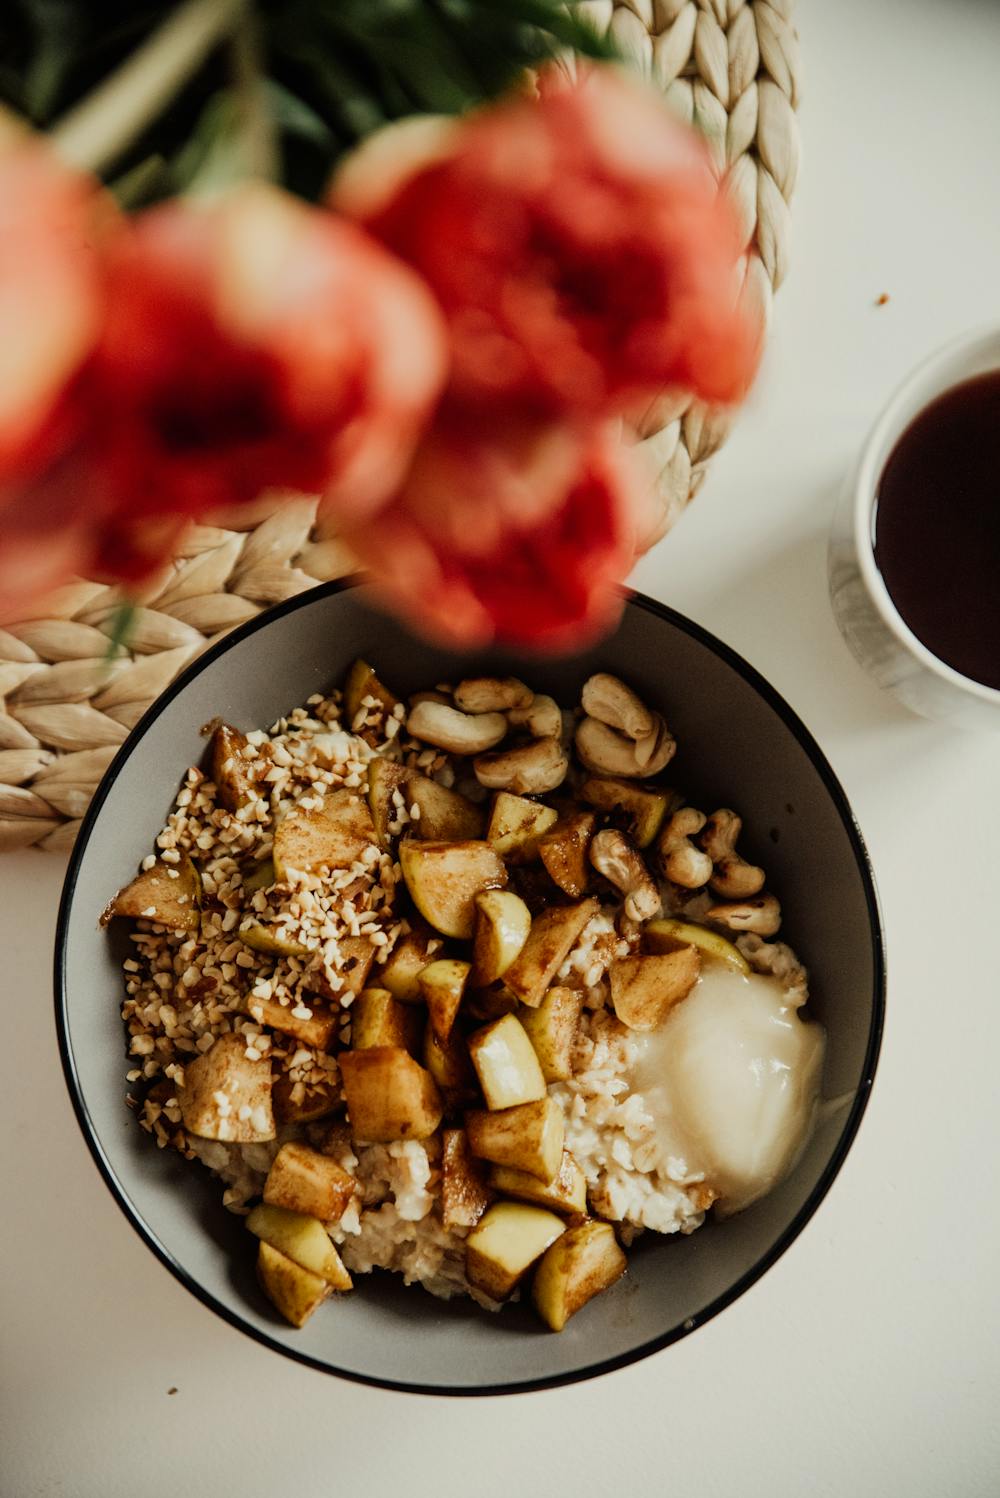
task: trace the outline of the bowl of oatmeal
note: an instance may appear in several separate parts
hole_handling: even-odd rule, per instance
[[[472,660],[430,647],[369,606],[361,590],[331,584],[232,634],[187,671],[135,729],[96,795],[68,871],[57,940],[57,1019],[67,1084],[90,1149],[117,1202],[165,1266],[219,1315],[277,1351],[349,1378],[425,1392],[492,1393],[556,1385],[633,1361],[686,1335],[749,1288],[797,1236],[829,1188],[859,1125],[877,1062],[885,986],[882,936],[870,865],[844,794],[807,729],[754,670],[692,623],[641,596],[630,600],[616,635],[582,657],[537,662],[496,652]]]

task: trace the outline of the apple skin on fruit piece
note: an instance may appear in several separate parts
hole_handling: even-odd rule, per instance
[[[544,1182],[529,1173],[507,1165],[492,1165],[490,1173],[490,1183],[499,1196],[510,1197],[571,1215],[584,1215],[587,1209],[587,1195],[586,1180],[582,1171],[569,1151],[564,1149],[561,1163],[555,1176],[550,1182]]]
[[[317,1005],[303,1005],[301,1000],[293,1006],[283,1005],[275,999],[267,1000],[255,997],[252,991],[244,998],[244,1007],[248,1015],[258,1023],[263,1024],[282,1034],[288,1035],[304,1044],[322,1052],[328,1050],[335,1035],[339,1016],[325,1007]],[[308,1018],[295,1014],[294,1009],[307,1008],[311,1011]]]
[[[358,994],[349,1010],[351,1027],[351,1049],[363,1050],[381,1046],[399,1047],[416,1055],[421,1043],[424,1025],[422,1012],[413,1006],[401,1004],[387,989],[370,987]]]
[[[422,1059],[423,1064],[451,1106],[475,1100],[478,1095],[478,1084],[464,1037],[454,1027],[446,1040],[441,1040],[430,1025],[425,1026]]]
[[[569,1319],[596,1295],[614,1283],[626,1270],[626,1258],[616,1239],[613,1228],[608,1223],[589,1220],[571,1227],[547,1249],[535,1273],[532,1288],[532,1298],[542,1319],[555,1332],[561,1331]]]
[[[332,1291],[327,1281],[298,1264],[262,1239],[258,1247],[257,1276],[262,1290],[278,1312],[293,1326],[300,1329]]]
[[[584,811],[572,814],[560,819],[539,839],[538,850],[540,858],[552,881],[572,898],[579,898],[585,894],[592,873],[588,858],[588,850],[597,820],[593,812]]]
[[[442,944],[441,938],[412,916],[410,920],[411,929],[397,940],[387,959],[378,969],[379,986],[389,990],[398,1001],[411,1004],[422,1003],[422,995],[419,982],[419,973],[433,961]]]
[[[413,771],[407,783],[408,803],[417,807],[420,816],[409,825],[418,837],[429,841],[459,841],[478,840],[482,838],[485,818],[483,809],[463,795]]]
[[[184,1084],[176,1090],[184,1128],[198,1137],[238,1143],[261,1142],[275,1137],[271,1090],[271,1061],[267,1058],[253,1059],[246,1056],[247,1037],[229,1031],[217,1038],[209,1050],[184,1064]],[[224,1095],[226,1106],[220,1111],[218,1094]],[[243,1107],[250,1109],[248,1118],[240,1118]]]
[[[283,1208],[326,1222],[338,1220],[359,1191],[356,1181],[333,1160],[297,1141],[290,1141],[281,1146],[272,1164],[264,1186],[263,1199],[265,1204]]]
[[[471,1228],[478,1222],[493,1199],[493,1194],[487,1183],[482,1165],[470,1152],[465,1132],[462,1128],[444,1129],[442,1136],[441,1187],[441,1213],[443,1226],[448,1230],[458,1227]]]
[[[538,842],[541,835],[558,820],[556,811],[544,804],[507,792],[501,791],[496,794],[487,827],[486,838],[499,854],[512,863],[528,862],[538,857]]]
[[[430,1024],[439,1041],[447,1041],[455,1021],[469,977],[470,966],[468,962],[450,958],[443,958],[430,963],[419,975],[419,984],[427,1009]]]
[[[261,1203],[253,1208],[246,1219],[247,1228],[257,1237],[303,1268],[318,1276],[336,1290],[345,1291],[352,1288],[352,1281],[322,1223],[314,1217],[278,1206]]]
[[[475,1031],[468,1039],[469,1051],[488,1109],[503,1109],[545,1098],[546,1086],[536,1054],[523,1027],[513,1014],[508,1014]]]
[[[508,879],[503,862],[488,843],[479,841],[449,842],[425,842],[412,839],[401,840],[398,852],[404,879],[410,894],[419,912],[432,927],[444,935],[458,939],[468,939],[474,934],[475,896],[487,889],[504,887]]]
[[[526,904],[519,896],[508,890],[488,890],[477,896],[473,950],[472,983],[478,987],[488,986],[503,975],[522,950],[531,928],[531,914]]]
[[[309,949],[286,934],[278,924],[266,925],[251,917],[241,924],[237,933],[241,941],[253,950],[266,955],[305,957],[309,955]]]
[[[200,928],[201,879],[195,866],[189,857],[183,854],[177,864],[157,863],[150,869],[142,872],[116,895],[102,916],[102,925],[115,916],[148,919],[171,930],[195,932]]]
[[[536,1010],[520,1005],[518,1016],[535,1050],[546,1083],[567,1080],[572,1074],[572,1049],[579,1025],[584,999],[584,990],[552,985],[546,992]]]
[[[277,879],[284,882],[289,870],[312,872],[325,867],[332,871],[347,868],[360,859],[367,848],[376,845],[376,832],[369,808],[360,792],[344,788],[326,795],[322,806],[311,811],[293,805],[275,827],[272,856]]]
[[[592,897],[569,906],[553,907],[543,911],[533,920],[530,933],[520,954],[504,975],[504,985],[522,1002],[533,1008],[538,1007],[547,989],[586,925],[599,908],[598,900]]]
[[[254,784],[250,770],[250,764],[244,752],[248,742],[244,734],[229,724],[221,723],[213,730],[210,753],[211,765],[211,777],[215,784],[219,803],[230,812],[235,812],[254,800]]]
[[[376,755],[369,763],[367,772],[368,780],[368,802],[377,841],[384,850],[391,846],[392,836],[389,830],[390,823],[397,820],[397,809],[394,804],[393,793],[398,790],[405,800],[405,786],[409,771],[398,761]]]
[[[653,954],[666,954],[687,945],[697,947],[703,959],[715,959],[724,963],[746,976],[751,972],[749,963],[734,944],[718,933],[696,924],[669,918],[662,918],[648,922],[643,929],[643,942],[647,951]]]
[[[295,1083],[287,1075],[274,1079],[272,1087],[272,1103],[276,1125],[280,1127],[287,1124],[312,1122],[329,1116],[339,1111],[344,1105],[339,1085],[329,1084],[308,1087],[303,1083]],[[301,1094],[296,1096],[296,1088],[301,1088]]]
[[[566,1225],[557,1215],[542,1208],[514,1202],[499,1202],[490,1207],[466,1239],[466,1273],[470,1283],[495,1300],[506,1300],[521,1279],[555,1240],[564,1233]]]
[[[353,1140],[365,1143],[388,1143],[400,1140],[428,1138],[439,1127],[443,1111],[441,1096],[430,1074],[405,1049],[394,1047],[374,1047],[366,1050],[341,1052],[339,1058],[342,1080]]]
[[[612,1005],[619,1020],[633,1030],[647,1032],[658,1028],[671,1008],[688,994],[698,979],[700,971],[700,958],[695,946],[686,946],[666,954],[622,958],[612,963],[609,972]]]
[[[373,747],[384,735],[374,726],[359,727],[356,731],[353,726],[363,705],[363,699],[367,696],[375,699],[382,708],[386,717],[390,716],[398,702],[397,698],[386,688],[370,665],[359,657],[354,662],[348,672],[343,689],[343,727],[349,732],[355,732]]]
[[[465,1121],[469,1147],[473,1154],[492,1163],[509,1166],[549,1183],[554,1179],[562,1163],[564,1139],[564,1121],[561,1109],[553,1098],[545,1098],[502,1110],[478,1110],[467,1113]]]
[[[589,776],[581,783],[580,792],[582,799],[620,823],[640,848],[646,848],[653,842],[669,810],[675,809],[680,799],[674,792],[640,785],[625,779],[608,776]]]

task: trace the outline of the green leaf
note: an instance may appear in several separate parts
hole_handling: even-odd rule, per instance
[[[127,652],[137,607],[133,600],[126,598],[116,605],[110,619],[109,641],[104,659],[109,663]]]

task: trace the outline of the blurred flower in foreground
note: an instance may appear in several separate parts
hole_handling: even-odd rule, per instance
[[[527,456],[522,428],[471,434],[465,424],[436,427],[404,487],[373,527],[346,532],[347,541],[373,576],[384,599],[426,633],[453,646],[473,648],[494,640],[555,651],[580,646],[615,625],[623,603],[618,584],[632,565],[637,537],[647,524],[648,481],[629,448],[620,443],[616,423],[597,428],[583,443],[564,432],[540,435],[533,457],[542,470]],[[483,465],[503,465],[507,476],[521,476],[509,487],[509,506],[483,507],[475,482],[449,487],[447,507],[436,506],[426,481],[432,474],[478,472]],[[543,475],[544,504],[520,507],[516,495],[532,493],[532,478]]]
[[[101,245],[117,226],[113,206],[92,178],[66,168],[41,144],[20,136],[0,153],[0,442],[0,600],[9,613],[61,580],[92,553],[92,536],[107,514],[106,496],[88,493],[74,470],[59,459],[80,428],[80,413],[70,397],[79,371],[91,353],[101,329],[105,296]]]
[[[254,184],[210,204],[172,203],[142,215],[113,248],[109,268],[111,292],[103,335],[93,366],[93,386],[102,406],[93,413],[93,435],[133,514],[197,514],[251,500],[269,486],[325,492],[345,519],[364,520],[388,498],[404,472],[446,375],[446,350],[439,314],[417,277],[352,225],[300,203],[277,189]]]
[[[185,520],[253,500],[269,486],[327,493],[345,519],[362,520],[384,503],[402,477],[445,378],[448,352],[440,313],[417,277],[356,227],[262,184],[246,187],[208,205],[177,201],[116,225],[93,250],[84,239],[97,185],[57,168],[39,148],[24,162],[0,163],[0,193],[16,169],[1,256],[11,272],[4,291],[7,339],[1,355],[5,405],[0,406],[1,605],[7,616],[74,570],[121,579],[139,579],[166,559]]]
[[[735,215],[712,177],[707,152],[695,132],[675,120],[652,91],[613,68],[590,68],[574,87],[543,76],[540,99],[514,98],[458,121],[410,121],[372,136],[342,167],[333,184],[332,205],[358,220],[427,280],[448,318],[453,356],[452,389],[467,400],[515,400],[534,409],[597,412],[631,409],[669,385],[683,386],[705,399],[730,402],[744,395],[756,368],[761,332],[737,304],[735,295],[741,247]]]

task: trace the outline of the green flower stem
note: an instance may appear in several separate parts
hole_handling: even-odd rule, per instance
[[[158,115],[227,33],[246,6],[248,0],[186,0],[122,66],[55,125],[50,137],[62,157],[73,165],[99,173],[120,156]]]
[[[276,133],[267,95],[261,56],[259,32],[256,16],[248,12],[241,24],[233,29],[230,44],[235,82],[242,116],[241,127],[246,164],[252,176],[269,181],[275,181],[279,175],[280,160]]]

